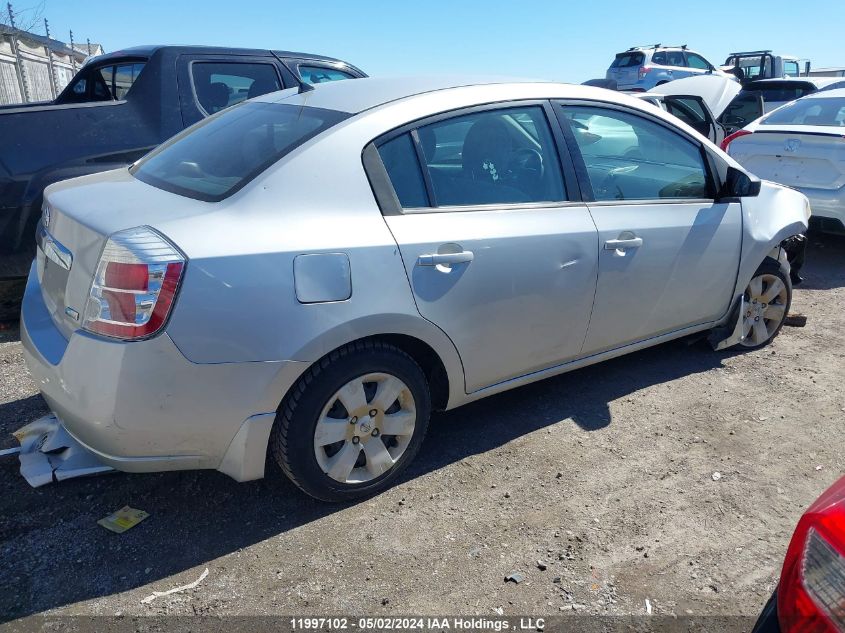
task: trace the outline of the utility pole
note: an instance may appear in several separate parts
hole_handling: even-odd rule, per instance
[[[10,42],[11,48],[16,60],[16,73],[23,103],[29,103],[29,97],[25,75],[25,70],[23,65],[23,61],[20,54],[16,34],[17,28],[15,24],[15,18],[13,8],[11,2],[7,2],[7,9],[9,17],[9,22],[12,29],[10,36]]]
[[[75,50],[74,46],[73,33],[71,29],[69,32],[70,37],[71,59],[71,63],[74,74],[76,73]]]
[[[87,44],[87,48],[88,56],[90,57],[92,53],[91,52],[91,47],[90,38],[87,38],[86,40]]]
[[[58,82],[55,68],[53,60],[51,44],[49,42],[45,47],[48,58],[48,62],[51,79],[51,93],[54,99],[57,97],[59,92],[58,87]],[[47,18],[44,18],[44,26],[47,39],[50,40],[50,35],[49,26]]]

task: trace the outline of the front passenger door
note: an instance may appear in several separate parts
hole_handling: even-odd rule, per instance
[[[581,188],[592,189],[594,201],[587,203],[599,233],[599,271],[595,301],[583,353],[595,353],[717,320],[725,314],[732,298],[738,269],[741,240],[741,205],[737,202],[721,202],[713,199],[716,187],[700,145],[666,123],[632,109],[575,104],[558,106],[563,124],[571,128],[571,137],[587,179]]]

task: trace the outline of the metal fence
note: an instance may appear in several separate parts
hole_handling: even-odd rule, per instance
[[[48,101],[54,99],[68,83],[87,58],[88,54],[59,41],[0,25],[0,105]],[[93,53],[98,54],[102,52],[98,45]]]

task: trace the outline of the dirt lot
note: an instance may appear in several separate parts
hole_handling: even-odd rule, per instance
[[[574,611],[601,614],[643,614],[647,598],[656,613],[756,615],[772,591],[792,528],[804,508],[843,471],[845,309],[845,238],[815,236],[811,240],[805,284],[796,290],[792,311],[809,316],[806,328],[786,328],[773,345],[755,353],[714,353],[704,346],[675,342],[527,387],[435,417],[421,454],[401,485],[371,500],[352,506],[328,506],[308,500],[282,478],[239,485],[217,472],[103,476],[31,489],[17,473],[17,459],[0,458],[0,621],[43,612],[58,614],[483,614],[556,614]],[[14,445],[8,433],[47,411],[24,368],[17,330],[0,331],[0,449]],[[150,518],[122,536],[106,532],[95,521],[126,504],[151,512]],[[207,566],[209,574],[196,589],[142,603],[149,594],[196,580]],[[521,585],[502,581],[513,570],[526,574]]]

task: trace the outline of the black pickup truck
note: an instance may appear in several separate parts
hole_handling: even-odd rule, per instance
[[[26,276],[35,252],[35,232],[40,215],[44,188],[52,182],[128,165],[168,138],[205,117],[253,96],[302,85],[367,76],[359,69],[341,60],[310,54],[277,51],[187,46],[151,46],[130,48],[94,58],[81,69],[54,102],[0,107],[0,321],[16,318]]]

